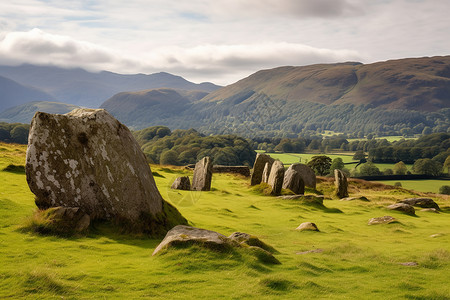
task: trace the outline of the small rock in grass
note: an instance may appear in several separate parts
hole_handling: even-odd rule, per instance
[[[426,208],[419,210],[425,212],[430,212],[439,213],[439,211],[435,208]]]
[[[319,231],[319,230],[315,223],[309,222],[305,222],[301,224],[296,228],[296,230],[303,231]]]
[[[384,216],[382,217],[372,218],[368,221],[368,225],[386,224],[392,223],[397,221],[398,220],[390,216]]]
[[[321,249],[311,249],[313,250],[309,250],[300,252],[296,252],[297,255],[301,255],[311,253],[321,253],[325,250]]]
[[[441,233],[436,234],[430,235],[431,238],[441,237],[445,235]]]
[[[341,201],[351,201],[358,200],[368,202],[370,202],[370,200],[364,196],[359,196],[361,197],[347,197],[340,200]]]
[[[403,203],[394,203],[396,204],[389,205],[387,208],[387,209],[392,210],[403,212],[409,215],[415,215],[415,210],[413,206]]]
[[[407,266],[418,266],[418,263],[416,262],[403,262],[405,263],[400,263],[400,265]]]

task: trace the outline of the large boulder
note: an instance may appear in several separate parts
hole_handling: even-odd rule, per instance
[[[251,186],[256,185],[261,183],[262,181],[262,176],[266,163],[268,163],[268,170],[267,174],[270,174],[270,170],[272,165],[274,161],[275,160],[268,155],[262,153],[258,153],[256,157],[252,172],[251,179]]]
[[[278,160],[276,160],[272,165],[269,177],[267,182],[272,188],[271,194],[274,195],[280,195],[282,189],[284,177],[285,170],[282,162]]]
[[[294,194],[304,194],[304,189],[305,185],[303,180],[299,173],[293,169],[292,164],[287,170],[285,173],[283,183],[283,188],[291,190]]]
[[[171,189],[186,190],[190,190],[190,180],[188,176],[183,176],[176,178],[176,179],[171,186]]]
[[[212,175],[212,166],[211,159],[208,157],[204,157],[204,158],[197,162],[195,166],[193,177],[192,187],[191,188],[192,190],[201,191],[210,191],[211,187]]]
[[[348,193],[348,184],[346,175],[340,170],[336,169],[334,171],[335,178],[336,194],[340,199],[345,198],[349,196]]]
[[[62,115],[37,112],[32,120],[26,159],[26,171],[27,181],[31,190],[36,196],[36,205],[41,209],[58,206],[77,207],[90,216],[91,220],[110,220],[132,230],[145,231],[156,235],[164,233],[174,225],[187,223],[176,209],[163,200],[157,188],[149,166],[143,153],[128,128],[102,109],[77,109],[67,114]]]
[[[413,206],[415,206],[425,208],[433,208],[437,210],[440,210],[440,208],[437,203],[430,198],[407,198],[409,199],[405,199],[398,202],[403,203]]]
[[[290,166],[291,167],[300,174],[300,176],[303,180],[305,186],[315,189],[316,187],[316,176],[313,170],[308,166],[304,164],[299,163],[295,163]]]

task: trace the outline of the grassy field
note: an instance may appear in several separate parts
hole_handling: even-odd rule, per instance
[[[371,202],[339,201],[333,197],[333,183],[324,179],[317,186],[327,196],[323,206],[305,206],[294,200],[284,200],[261,195],[249,186],[247,178],[225,174],[213,174],[212,192],[173,191],[168,188],[176,176],[193,174],[183,169],[152,166],[152,171],[158,174],[155,179],[163,197],[175,205],[194,226],[217,231],[226,235],[239,231],[256,235],[279,251],[275,256],[281,261],[282,265],[267,265],[241,253],[221,253],[194,247],[170,251],[163,255],[152,257],[152,252],[161,240],[115,233],[105,225],[97,225],[85,236],[62,238],[21,232],[20,228],[35,209],[33,198],[26,183],[25,174],[0,171],[0,299],[195,299],[450,299],[450,217],[450,199],[446,196],[429,195],[441,206],[442,212],[438,214],[418,210],[415,217],[385,210],[385,206],[401,199],[425,194],[358,181],[350,183],[350,196],[365,195]],[[0,165],[5,166],[11,163],[24,163],[24,146],[2,145]],[[400,222],[387,225],[367,226],[368,219],[385,215],[395,216]],[[294,229],[306,220],[316,223],[321,232],[299,232]],[[413,261],[415,266],[401,265]]]
[[[425,191],[434,193],[438,193],[440,187],[446,185],[450,186],[450,180],[402,180],[404,181],[400,181],[402,185],[402,187],[410,190],[421,191]],[[391,180],[387,180],[389,181],[378,181],[380,182],[389,185],[394,185],[394,184],[399,181]]]

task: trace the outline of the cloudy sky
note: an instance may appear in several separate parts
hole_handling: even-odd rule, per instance
[[[194,82],[209,81],[223,85],[232,83],[258,70],[285,65],[302,65],[348,61],[358,61],[366,63],[398,58],[443,55],[450,55],[450,1],[445,0],[208,0],[27,0],[0,1],[0,64],[15,65],[23,63],[46,64],[68,67],[81,67],[92,71],[105,70],[121,73],[153,73],[163,71],[182,76]]]

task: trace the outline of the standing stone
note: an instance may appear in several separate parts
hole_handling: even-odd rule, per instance
[[[197,162],[195,166],[192,185],[192,190],[201,191],[210,191],[211,187],[212,175],[212,166],[211,159],[208,157],[204,157],[204,158]]]
[[[190,190],[190,181],[188,176],[177,177],[176,179],[171,186],[171,189],[186,190]]]
[[[262,179],[261,182],[263,183],[267,183],[268,181],[268,180],[270,173],[270,166],[268,162],[266,162],[262,175]]]
[[[313,170],[308,166],[304,164],[298,163],[296,163],[291,165],[291,166],[294,170],[298,172],[303,180],[305,186],[315,189],[316,187],[316,176]]]
[[[283,184],[285,170],[283,165],[281,161],[277,160],[272,164],[272,165],[268,181],[268,183],[272,188],[271,194],[274,195],[280,195]]]
[[[336,169],[334,170],[335,178],[336,194],[340,199],[345,198],[349,196],[348,193],[348,184],[346,176],[341,170]]]
[[[91,220],[116,220],[118,224],[141,231],[160,234],[168,230],[170,226],[187,222],[175,208],[163,200],[157,188],[150,168],[140,147],[127,127],[122,124],[103,109],[77,109],[65,115],[52,114],[37,112],[31,123],[26,160],[26,174],[29,187],[36,196],[36,205],[41,209],[60,206],[69,207],[77,207],[90,216]]]
[[[283,183],[283,188],[291,190],[295,194],[304,194],[304,185],[305,187],[303,180],[298,172],[293,169],[291,165],[287,170],[285,173]]]
[[[267,174],[270,174],[271,167],[274,161],[275,160],[268,155],[260,153],[258,153],[255,160],[251,177],[251,186],[256,185],[261,183],[262,181],[262,177],[263,171],[265,167],[265,164],[268,163],[269,165]]]

